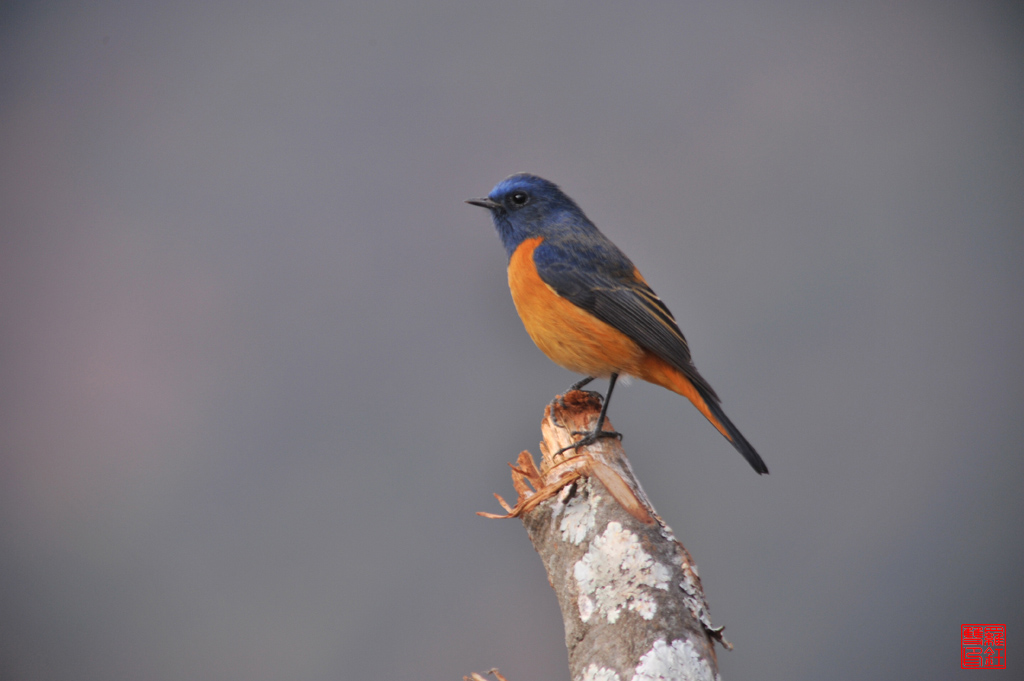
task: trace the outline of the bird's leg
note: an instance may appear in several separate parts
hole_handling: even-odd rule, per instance
[[[593,433],[594,437],[601,437],[603,432],[602,429],[610,403],[610,398],[618,377],[618,373],[612,373],[610,377],[609,386],[599,418]],[[616,436],[621,440],[621,434],[609,430],[609,434]]]
[[[612,437],[617,437],[621,442],[622,434],[614,431],[603,431],[602,429],[610,402],[611,395],[618,377],[618,373],[612,373],[610,377],[609,386],[597,423],[593,431],[587,433],[583,431],[574,431],[572,435],[584,435],[582,439],[570,445],[559,450],[556,455],[570,449],[577,449],[582,446],[586,446],[595,443],[598,439]],[[593,378],[589,378],[581,382],[582,386],[589,382]]]

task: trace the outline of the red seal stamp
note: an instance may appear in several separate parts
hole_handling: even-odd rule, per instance
[[[1006,669],[1006,624],[961,624],[961,669]]]

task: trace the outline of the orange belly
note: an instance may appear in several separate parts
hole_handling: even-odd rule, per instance
[[[509,284],[514,303],[528,333],[536,344],[552,361],[572,371],[595,377],[606,377],[613,373],[641,376],[640,371],[645,353],[641,347],[626,335],[561,297],[539,277],[533,259],[533,251],[542,241],[543,237],[535,237],[524,241],[513,254],[508,267]]]

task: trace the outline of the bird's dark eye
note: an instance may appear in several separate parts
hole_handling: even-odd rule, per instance
[[[511,195],[510,199],[513,204],[517,206],[523,206],[529,201],[529,197],[526,193],[522,192],[516,192]]]

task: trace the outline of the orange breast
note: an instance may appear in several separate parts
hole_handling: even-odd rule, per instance
[[[552,361],[572,371],[595,377],[606,377],[613,372],[641,376],[645,351],[629,337],[570,302],[562,298],[539,277],[533,258],[533,252],[542,241],[542,236],[524,240],[513,254],[508,267],[509,284],[514,303],[527,331],[535,343]]]

